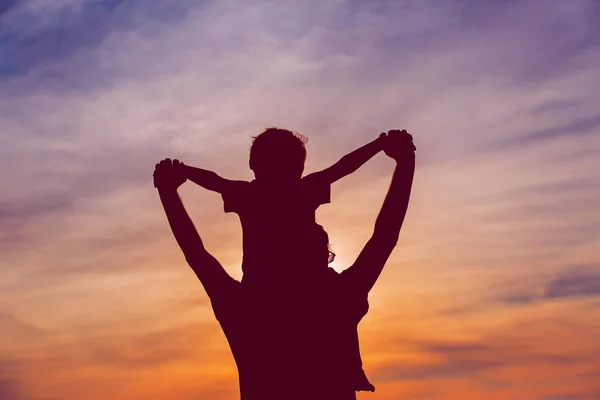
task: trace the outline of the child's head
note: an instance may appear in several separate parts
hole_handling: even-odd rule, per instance
[[[306,138],[301,134],[284,129],[272,127],[267,129],[253,138],[250,154],[249,164],[254,173],[256,178],[262,178],[272,180],[282,180],[300,178],[302,175],[306,158],[306,147],[305,149]]]

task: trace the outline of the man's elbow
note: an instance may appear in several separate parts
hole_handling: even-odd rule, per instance
[[[194,269],[206,263],[207,258],[208,254],[204,251],[199,251],[199,249],[195,249],[192,251],[185,251],[184,253],[185,259],[189,266]]]

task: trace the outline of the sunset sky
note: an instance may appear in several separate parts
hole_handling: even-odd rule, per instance
[[[308,137],[307,173],[321,169],[388,129],[408,129],[418,149],[413,194],[399,244],[371,294],[371,310],[359,326],[365,369],[378,391],[359,394],[359,400],[600,400],[600,2],[593,0],[256,0],[0,0],[0,400],[233,400],[238,398],[236,366],[205,294],[173,239],[151,178],[155,162],[167,156],[213,170],[228,178],[253,179],[247,163],[251,136],[272,125],[299,131]],[[381,153],[356,173],[332,186],[332,203],[321,207],[316,217],[328,232],[337,257],[332,266],[339,271],[349,267],[370,236],[395,163]],[[241,230],[236,215],[224,213],[221,197],[187,182],[179,191],[206,245],[236,279],[241,277]]]

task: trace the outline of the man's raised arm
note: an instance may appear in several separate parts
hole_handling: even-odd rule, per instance
[[[210,297],[213,291],[225,282],[234,281],[226,272],[220,264],[206,249],[177,192],[177,188],[186,180],[179,174],[178,161],[171,162],[170,158],[157,163],[154,175],[154,181],[159,193],[160,198],[173,234],[183,253],[188,263],[206,289]]]
[[[414,146],[412,142],[412,137],[405,131],[389,131],[387,141],[384,149],[385,153],[396,161],[396,165],[390,187],[376,221],[374,231],[370,239],[362,250],[354,264],[347,270],[343,274],[353,281],[353,284],[368,292],[372,288],[398,241],[401,228],[407,211],[414,174],[415,164]]]

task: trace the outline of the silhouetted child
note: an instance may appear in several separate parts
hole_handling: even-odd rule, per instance
[[[314,273],[312,264],[291,270],[284,265],[302,258],[302,254],[307,243],[304,232],[315,224],[315,212],[319,206],[330,202],[330,185],[343,177],[352,173],[383,149],[385,134],[343,157],[332,166],[324,170],[302,177],[306,158],[305,137],[292,131],[276,128],[269,128],[254,138],[251,146],[249,164],[256,178],[252,181],[228,180],[211,171],[184,165],[184,176],[202,187],[220,193],[223,199],[225,212],[234,212],[238,214],[241,222],[243,235],[243,281],[247,284],[257,285],[266,288],[283,279],[311,279]]]

